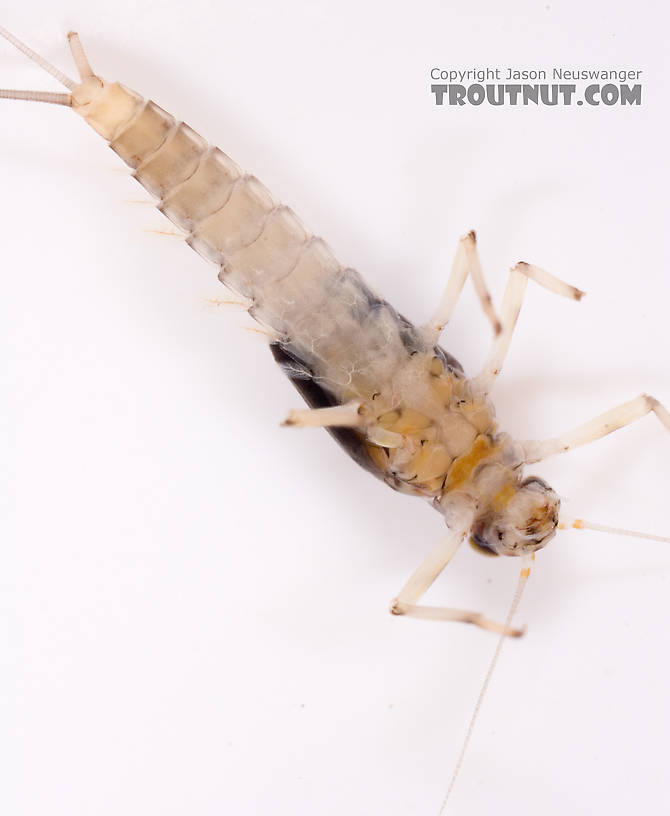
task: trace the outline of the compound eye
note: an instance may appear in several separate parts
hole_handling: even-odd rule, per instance
[[[520,483],[519,487],[522,488],[530,486],[535,485],[542,491],[551,491],[550,487],[545,481],[540,478],[536,476],[530,476],[525,479]]]
[[[487,541],[484,534],[486,527],[484,523],[478,522],[472,529],[469,543],[474,550],[485,556],[497,556],[500,554],[494,550]]]
[[[489,557],[498,557],[500,553],[498,553],[493,550],[481,539],[477,539],[472,535],[469,540],[469,543],[473,550],[484,556]]]

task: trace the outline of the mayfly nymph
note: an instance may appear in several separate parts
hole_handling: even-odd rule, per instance
[[[523,632],[511,625],[535,552],[548,544],[559,527],[610,529],[562,516],[559,495],[537,475],[524,475],[524,467],[600,438],[652,411],[669,431],[670,414],[654,397],[641,395],[564,434],[542,441],[517,441],[498,427],[489,393],[504,363],[529,279],[556,294],[578,301],[584,293],[535,265],[520,262],[511,268],[499,315],[494,308],[483,277],[473,231],[461,238],[441,302],[429,322],[418,328],[369,288],[357,271],[341,265],[323,239],[311,233],[288,207],[280,204],[256,178],[243,172],[228,156],[154,103],[119,83],[105,81],[92,71],[76,33],[67,35],[81,81],[75,83],[2,28],[2,35],[66,86],[68,93],[2,90],[0,97],[45,102],[69,107],[105,139],[195,251],[218,268],[219,281],[249,302],[249,313],[271,336],[270,348],[274,358],[309,406],[289,413],[284,425],[325,428],[357,463],[397,491],[424,498],[443,516],[448,532],[391,602],[391,613],[419,618],[468,622],[501,635],[491,668],[506,636]],[[505,622],[496,622],[474,612],[417,603],[465,539],[486,554],[522,557],[519,584]],[[487,362],[476,376],[468,378],[458,362],[438,342],[469,276],[495,335]]]

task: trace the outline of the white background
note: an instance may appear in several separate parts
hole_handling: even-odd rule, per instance
[[[178,240],[147,231],[170,228],[151,207],[128,202],[146,197],[97,135],[64,108],[3,101],[1,111],[3,526],[0,580],[0,812],[9,816],[120,814],[436,814],[496,639],[472,628],[391,618],[386,605],[442,533],[441,518],[423,503],[393,493],[349,461],[325,433],[280,429],[279,422],[299,401],[242,310],[209,307],[207,298],[226,297],[210,267]],[[442,3],[419,0],[400,10],[380,2],[132,2],[15,3],[2,23],[72,75],[64,33],[77,27],[96,71],[152,97],[252,171],[411,320],[425,320],[441,292],[459,234],[475,227],[490,288],[500,299],[508,267],[519,258],[540,264],[589,293],[578,305],[531,287],[495,398],[501,425],[522,437],[553,435],[645,390],[670,404],[668,303],[667,22],[657,4],[520,2]],[[670,808],[668,780],[670,559],[667,545],[577,532],[561,534],[539,556],[517,620],[530,624],[526,638],[506,644],[452,800],[452,814],[663,813]],[[573,515],[669,535],[670,437],[652,417],[604,441],[533,469],[557,487]],[[437,108],[429,91],[429,68],[482,66],[642,68],[643,107]],[[426,600],[504,615],[518,574],[518,561],[482,559],[465,546]],[[491,334],[468,286],[444,344],[473,373],[486,354]],[[0,43],[0,85],[56,90],[55,82],[6,44]]]

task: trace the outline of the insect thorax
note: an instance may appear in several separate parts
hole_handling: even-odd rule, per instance
[[[431,499],[449,524],[469,515],[473,520],[471,531],[472,541],[479,549],[495,554],[517,555],[538,549],[546,544],[554,534],[558,520],[559,499],[542,480],[535,477],[523,479],[523,453],[520,446],[507,434],[498,431],[492,406],[486,397],[473,391],[471,382],[449,367],[439,357],[426,353],[414,355],[403,371],[396,371],[390,396],[381,391],[363,405],[362,410],[372,416],[382,431],[399,435],[398,445],[388,447],[367,440],[367,450],[388,484],[397,490]]]
[[[474,473],[485,461],[500,458],[504,440],[497,438],[493,409],[486,399],[472,395],[468,381],[431,352],[414,354],[389,380],[389,388],[374,393],[361,409],[381,430],[400,437],[395,445],[386,446],[368,441],[368,451],[387,481],[396,489],[434,499],[449,491],[466,489]]]

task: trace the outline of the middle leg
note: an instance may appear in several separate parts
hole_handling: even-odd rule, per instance
[[[364,415],[361,409],[361,403],[357,401],[351,401],[346,403],[329,407],[291,410],[282,425],[286,427],[290,426],[304,428],[318,428],[340,427],[357,428],[369,441],[378,446],[390,448],[399,447],[403,442],[403,436],[380,426],[372,419]]]

